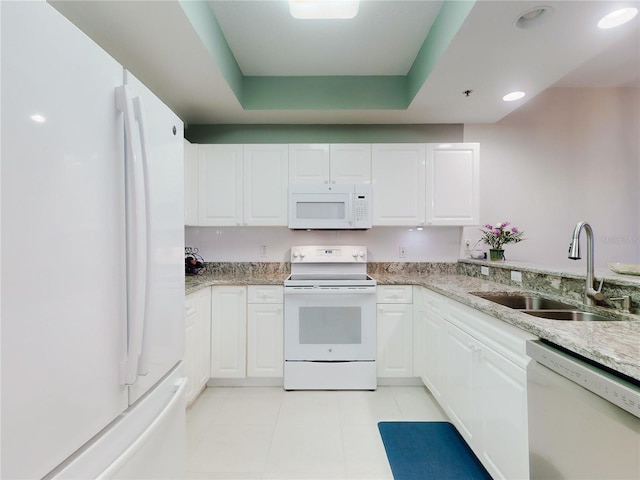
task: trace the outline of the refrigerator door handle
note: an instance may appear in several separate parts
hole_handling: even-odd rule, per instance
[[[134,113],[138,126],[142,158],[141,158],[143,178],[143,186],[145,203],[145,218],[146,242],[145,249],[146,265],[145,288],[144,302],[145,306],[145,316],[142,329],[141,350],[138,363],[137,372],[138,375],[147,375],[149,370],[148,367],[148,358],[145,333],[147,330],[147,314],[150,310],[150,292],[152,291],[150,283],[154,277],[153,264],[151,256],[152,251],[150,231],[152,233],[151,216],[150,206],[152,205],[150,188],[149,184],[150,180],[150,168],[149,153],[146,129],[145,115],[141,97],[133,98]]]
[[[121,383],[125,385],[132,385],[136,382],[143,341],[146,302],[147,262],[147,232],[146,217],[144,169],[134,147],[134,131],[135,113],[132,96],[128,86],[123,85],[116,88],[116,108],[124,114],[124,119],[126,146],[126,197],[127,235],[127,319],[128,327],[127,354],[121,370]]]

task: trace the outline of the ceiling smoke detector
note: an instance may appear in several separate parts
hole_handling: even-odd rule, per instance
[[[521,29],[528,29],[537,27],[548,21],[553,14],[553,8],[549,6],[539,6],[526,11],[518,17],[514,23],[515,27]]]

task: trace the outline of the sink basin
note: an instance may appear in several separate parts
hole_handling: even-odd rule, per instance
[[[534,316],[547,319],[566,321],[620,321],[614,318],[608,317],[593,313],[575,310],[527,310],[523,313]]]
[[[535,295],[527,294],[493,293],[473,292],[474,295],[511,308],[521,310],[570,310],[575,309],[575,306],[570,305],[543,297]]]

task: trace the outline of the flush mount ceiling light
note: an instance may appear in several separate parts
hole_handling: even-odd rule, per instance
[[[540,26],[541,25],[550,19],[553,13],[553,8],[548,6],[539,6],[526,11],[518,17],[514,23],[517,29],[528,29]]]
[[[597,26],[602,29],[614,28],[623,24],[629,21],[635,17],[638,13],[638,8],[624,8],[610,13],[604,17],[598,22]]]
[[[360,0],[289,0],[289,7],[291,15],[297,19],[350,19],[355,17],[358,12]]]
[[[518,100],[524,97],[526,93],[519,91],[515,91],[517,92],[512,92],[504,96],[503,97],[503,101],[509,102],[512,101]]]

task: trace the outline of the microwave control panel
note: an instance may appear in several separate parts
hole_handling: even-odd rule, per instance
[[[356,224],[360,222],[367,221],[369,217],[368,207],[369,203],[367,196],[363,194],[357,194],[355,201],[355,222]]]

